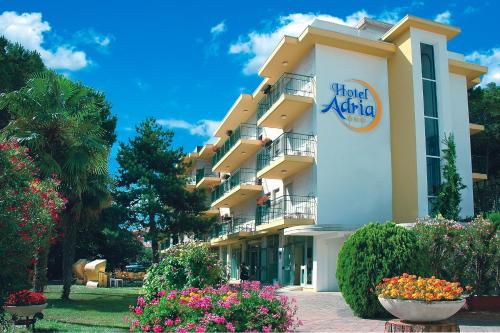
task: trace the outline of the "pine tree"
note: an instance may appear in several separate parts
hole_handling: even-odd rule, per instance
[[[433,213],[435,215],[440,214],[447,219],[458,220],[460,212],[461,191],[467,187],[462,183],[462,179],[457,170],[456,163],[456,146],[453,133],[444,137],[443,142],[445,148],[442,150],[445,163],[443,170],[443,183],[441,184],[440,191],[436,200]]]

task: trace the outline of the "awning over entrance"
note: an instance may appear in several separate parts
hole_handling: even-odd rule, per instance
[[[362,226],[360,225],[349,225],[327,224],[320,225],[303,225],[299,226],[291,227],[284,229],[284,236],[325,236],[325,238],[332,238],[343,237],[353,232]]]

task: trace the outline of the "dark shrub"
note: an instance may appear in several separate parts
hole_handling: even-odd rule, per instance
[[[215,286],[225,282],[224,273],[217,254],[211,252],[208,246],[202,243],[196,242],[179,244],[168,249],[160,263],[153,265],[148,271],[144,283],[144,289],[150,294],[163,290],[179,290],[189,287],[202,288],[210,286]]]
[[[345,300],[356,315],[365,318],[370,318],[387,315],[387,313],[380,304],[374,291],[376,286],[385,277],[397,276],[406,273],[427,276],[426,262],[414,232],[398,226],[393,223],[379,224],[371,223],[358,230],[347,239],[340,250],[337,265],[337,278],[340,290]]]

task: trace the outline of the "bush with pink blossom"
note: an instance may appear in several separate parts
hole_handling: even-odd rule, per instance
[[[194,332],[198,333],[207,332],[279,332],[290,331],[296,328],[301,323],[296,316],[297,308],[294,298],[290,302],[286,296],[279,296],[276,291],[276,286],[261,286],[258,281],[245,282],[241,285],[223,285],[217,288],[209,287],[201,289],[197,288],[188,288],[181,291],[167,291],[163,290],[139,297],[135,306],[131,306],[131,310],[134,314],[134,318],[131,323],[130,331],[158,332],[176,332],[181,333]]]

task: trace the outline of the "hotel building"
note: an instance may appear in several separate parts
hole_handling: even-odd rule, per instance
[[[394,25],[364,18],[354,28],[316,19],[297,37],[284,36],[259,71],[262,81],[252,94],[243,94],[237,98],[214,134],[217,143],[199,148],[188,157],[194,161],[189,186],[208,189],[211,209],[205,214],[221,216],[208,240],[227,268],[231,279],[238,279],[241,263],[249,267],[250,279],[323,291],[337,290],[336,271],[337,254],[347,236],[362,225],[373,221],[406,223],[429,214],[441,180],[443,137],[453,133],[457,149],[457,166],[466,188],[462,191],[461,216],[473,216],[473,182],[483,180],[487,175],[475,171],[471,157],[470,136],[485,128],[469,121],[467,89],[477,84],[487,68],[464,61],[464,55],[448,51],[448,41],[461,33],[459,28],[409,16]]]

